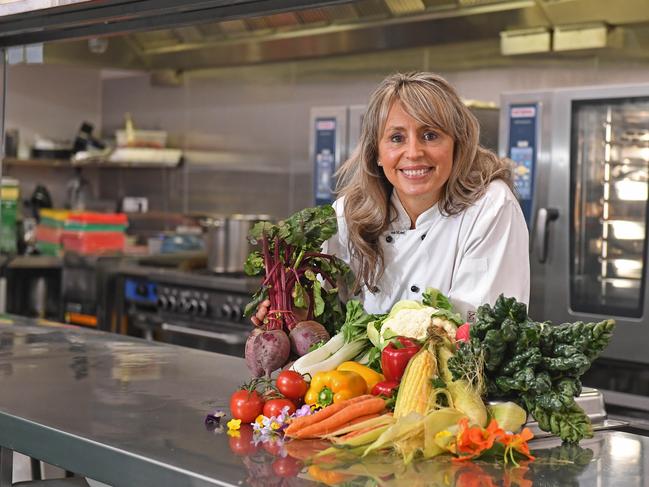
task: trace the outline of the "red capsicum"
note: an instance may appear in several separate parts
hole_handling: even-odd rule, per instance
[[[389,398],[393,397],[396,390],[399,386],[399,382],[392,380],[385,380],[375,384],[371,391],[371,394],[377,396],[383,396]]]
[[[400,381],[405,371],[407,365],[411,357],[415,355],[421,348],[417,341],[406,337],[399,336],[391,340],[389,344],[383,349],[381,356],[381,367],[386,380]]]

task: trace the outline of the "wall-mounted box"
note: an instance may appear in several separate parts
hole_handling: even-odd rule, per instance
[[[608,47],[621,47],[623,41],[621,28],[612,28],[603,23],[596,23],[594,24],[583,24],[556,26],[554,30],[553,50],[560,51],[603,48]]]
[[[545,28],[536,28],[532,29],[525,29],[509,31],[501,31],[500,36],[501,55],[515,55],[544,52],[550,51],[551,47],[551,34],[549,30]]]

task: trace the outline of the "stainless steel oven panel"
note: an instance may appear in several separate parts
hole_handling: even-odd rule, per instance
[[[514,105],[536,105],[537,112],[535,177],[534,182],[531,221],[527,223],[530,230],[530,241],[531,291],[529,309],[531,317],[542,318],[546,300],[545,294],[546,266],[540,263],[547,248],[544,244],[536,241],[535,236],[538,232],[539,227],[547,228],[551,232],[558,232],[558,227],[550,222],[541,222],[540,226],[537,217],[539,208],[549,208],[548,193],[553,178],[552,141],[552,124],[553,102],[552,93],[547,91],[502,94],[501,99],[499,142],[499,157],[507,157],[510,140],[509,127],[510,108]],[[547,251],[551,253],[556,250],[550,247]]]
[[[551,183],[547,187],[547,207],[555,208],[559,214],[555,230],[549,233],[549,253],[547,261],[542,265],[533,264],[531,273],[541,273],[543,280],[533,280],[532,294],[535,300],[532,309],[534,318],[541,320],[550,320],[558,323],[568,321],[595,321],[610,317],[601,315],[576,312],[572,309],[570,299],[570,278],[571,260],[570,237],[571,227],[570,211],[571,145],[572,105],[573,101],[638,97],[649,97],[649,85],[622,85],[618,86],[555,90],[552,97],[551,138],[551,168],[549,174]],[[613,316],[617,322],[617,327],[610,345],[603,353],[604,357],[637,362],[649,363],[647,348],[649,344],[649,324],[646,311],[649,301],[648,285],[643,292],[644,308],[640,318]],[[647,265],[643,271],[647,282]]]
[[[358,144],[360,139],[363,118],[367,108],[365,105],[350,105],[348,113],[349,118],[348,123],[348,132],[346,153],[344,155],[344,160],[348,159]]]
[[[167,343],[235,356],[243,357],[249,330],[238,327],[234,327],[222,322],[213,322],[208,326],[191,322],[163,320],[155,334],[155,338]]]
[[[212,331],[180,325],[176,325],[164,322],[161,325],[162,331],[167,332],[180,334],[201,339],[208,338],[206,339],[215,340],[230,345],[238,345],[245,344],[247,337],[247,333],[238,333],[240,332],[231,333]]]

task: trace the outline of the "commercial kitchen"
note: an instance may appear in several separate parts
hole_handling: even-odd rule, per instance
[[[529,424],[538,437],[529,444],[538,459],[513,485],[649,485],[649,386],[647,256],[649,185],[649,3],[645,0],[431,0],[285,1],[14,0],[0,3],[2,184],[0,192],[0,486],[92,485],[127,486],[343,485],[470,485],[455,463],[428,464],[394,475],[347,474],[317,479],[275,450],[246,443],[223,427],[205,424],[207,413],[228,410],[229,395],[251,377],[242,356],[253,323],[243,313],[261,281],[244,273],[245,258],[254,247],[247,234],[257,221],[277,222],[302,209],[335,201],[335,170],[351,155],[358,141],[370,91],[387,75],[395,72],[434,71],[451,82],[480,123],[482,145],[513,161],[514,185],[529,232],[531,283],[529,315],[538,321],[558,323],[615,319],[613,340],[582,378],[584,388],[577,400],[594,425],[594,437],[568,447]],[[482,486],[512,482],[502,469],[476,464]]]

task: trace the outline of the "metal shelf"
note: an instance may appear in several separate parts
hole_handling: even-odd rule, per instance
[[[61,159],[28,159],[4,158],[1,163],[8,167],[56,167],[81,168],[85,167],[96,168],[137,168],[154,169],[171,168],[178,167],[169,164],[159,163],[154,163],[132,162],[127,161],[121,162],[111,162],[103,160],[95,160],[80,162],[76,162],[71,160]]]

